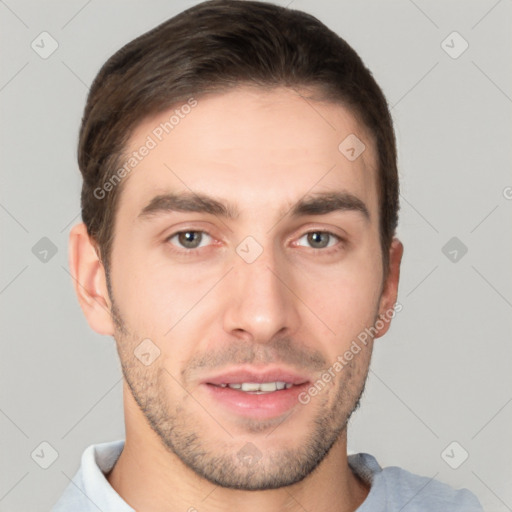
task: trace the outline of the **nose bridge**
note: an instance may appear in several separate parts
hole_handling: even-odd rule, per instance
[[[225,329],[229,332],[238,332],[245,331],[251,338],[260,342],[268,341],[280,331],[295,329],[298,324],[298,317],[294,296],[288,288],[290,285],[283,259],[279,257],[271,243],[264,247],[251,237],[247,237],[236,249],[234,260],[234,271],[230,273],[230,292],[224,319]]]

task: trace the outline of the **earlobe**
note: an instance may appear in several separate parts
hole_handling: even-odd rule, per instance
[[[81,307],[91,328],[99,334],[114,335],[114,324],[110,312],[111,308],[106,281],[105,269],[97,253],[95,245],[88,234],[85,224],[79,223],[72,228],[69,238],[69,265],[75,291]]]
[[[387,277],[383,287],[383,291],[380,299],[379,316],[380,322],[377,322],[378,331],[375,338],[383,336],[389,329],[391,321],[395,314],[395,305],[397,301],[398,290],[400,271],[400,266],[403,253],[403,245],[396,237],[392,241],[389,252],[389,267]]]

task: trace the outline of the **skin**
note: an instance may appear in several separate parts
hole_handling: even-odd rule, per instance
[[[299,372],[314,381],[348,349],[354,338],[396,303],[402,245],[396,238],[391,245],[388,273],[383,273],[379,231],[376,161],[373,139],[344,106],[305,98],[290,88],[268,90],[240,87],[230,92],[199,98],[197,106],[125,178],[116,217],[110,272],[110,294],[105,270],[83,224],[74,227],[70,237],[70,264],[79,301],[92,330],[115,338],[123,370],[126,443],[119,460],[106,478],[123,499],[137,511],[235,510],[244,511],[354,511],[370,492],[348,467],[346,423],[361,397],[370,363],[373,339],[307,405],[295,404],[289,414],[267,419],[246,418],[227,410],[210,396],[199,382],[217,370],[242,365],[259,368],[276,364]],[[234,219],[194,212],[162,212],[140,218],[140,211],[156,196],[165,192],[190,192],[207,194],[236,205],[240,214]],[[366,205],[370,218],[351,210],[293,218],[286,214],[293,204],[307,194],[339,191],[351,193]],[[129,141],[129,150],[136,150],[170,113],[164,112],[139,125]],[[352,163],[337,148],[349,134],[357,134],[367,149]],[[134,356],[135,348],[147,337],[160,349],[160,355],[147,367]],[[249,235],[258,242],[263,252],[249,265],[234,249]],[[248,443],[256,447],[260,458],[250,466],[236,455]],[[179,231],[205,231],[198,249],[179,236],[169,237]],[[306,235],[309,231],[334,233],[324,248]],[[384,335],[390,324],[386,321],[375,337]]]

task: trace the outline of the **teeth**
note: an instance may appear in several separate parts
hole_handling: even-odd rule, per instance
[[[287,389],[291,388],[293,384],[278,381],[278,382],[253,383],[249,382],[245,383],[227,384],[221,384],[220,387],[228,387],[246,392],[258,393],[259,392],[264,393],[268,393],[273,392],[279,390]]]
[[[267,392],[272,392],[277,390],[277,384],[274,382],[270,382],[268,383],[261,383],[258,390],[260,391]],[[244,390],[244,388],[242,385],[242,390]]]

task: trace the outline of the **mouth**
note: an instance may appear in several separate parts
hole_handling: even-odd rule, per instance
[[[298,404],[298,395],[307,388],[310,380],[307,376],[297,374],[293,372],[278,368],[259,371],[251,367],[250,369],[238,369],[208,378],[201,383],[202,387],[217,404],[224,409],[236,415],[256,419],[266,419],[276,417],[287,413]]]
[[[217,386],[222,388],[226,387],[248,393],[257,394],[261,394],[272,393],[276,391],[280,391],[285,389],[289,389],[294,385],[291,383],[279,381],[274,382],[267,382],[257,383],[253,382],[233,383],[223,383]]]

